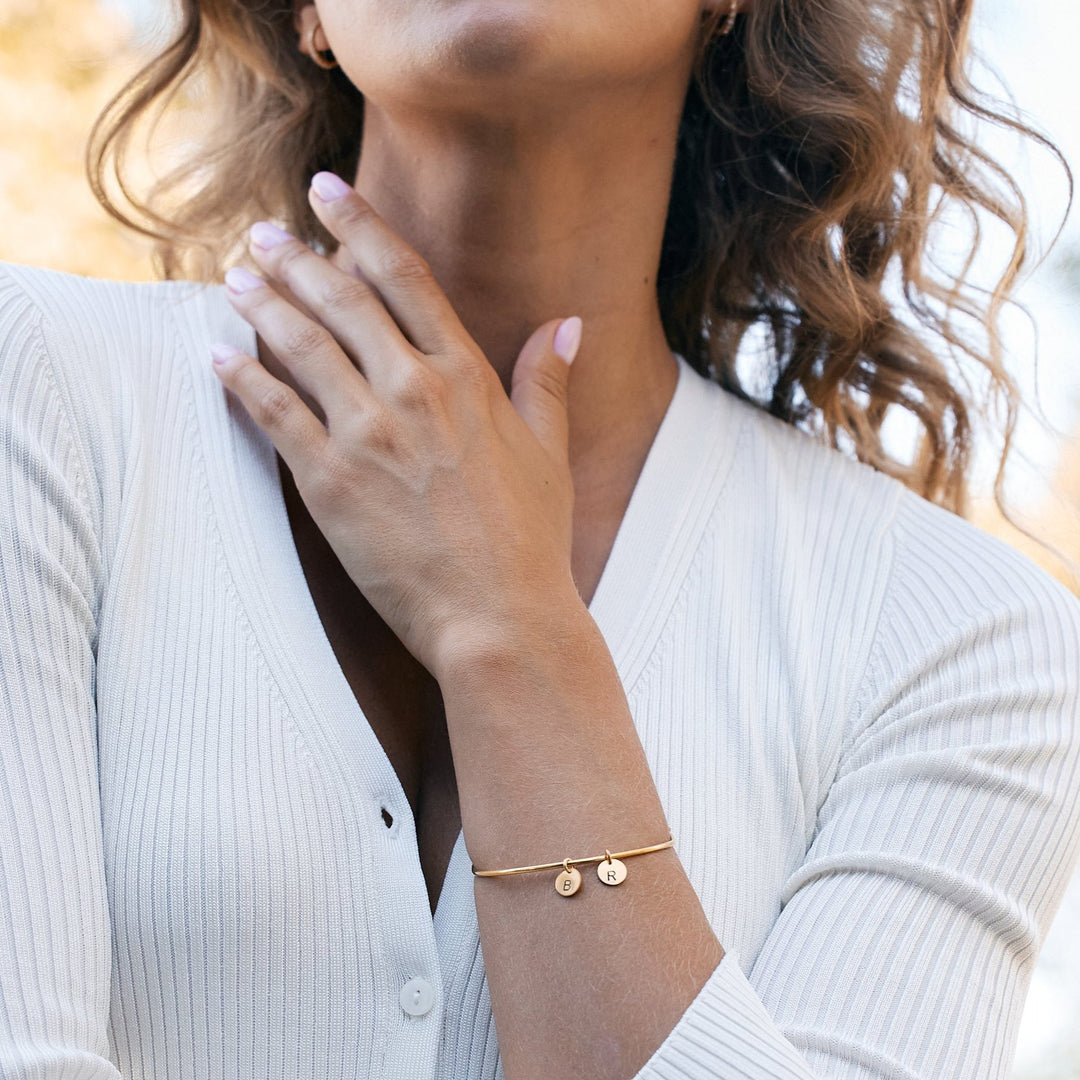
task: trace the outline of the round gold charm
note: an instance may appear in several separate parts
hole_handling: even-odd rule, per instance
[[[597,875],[602,882],[608,885],[619,885],[625,880],[627,871],[624,863],[618,859],[610,858],[600,862],[597,866]]]
[[[560,895],[567,896],[572,895],[578,891],[582,882],[582,878],[580,873],[576,867],[572,867],[568,870],[565,869],[558,874],[555,880],[555,886],[556,890]]]

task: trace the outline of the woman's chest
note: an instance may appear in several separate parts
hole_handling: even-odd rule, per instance
[[[452,1034],[486,999],[468,856],[462,847],[449,859],[450,799],[424,764],[451,761],[423,744],[436,699],[434,688],[399,655],[355,630],[339,636],[335,620],[356,617],[351,605],[323,606],[324,650],[340,654],[338,684],[329,665],[312,663],[303,635],[289,634],[292,651],[275,646],[291,615],[278,605],[279,622],[255,626],[212,542],[204,546],[177,545],[171,556],[150,566],[138,555],[118,568],[116,595],[125,599],[111,617],[100,645],[99,733],[102,815],[114,937],[114,1015],[142,1016],[146,1001],[192,1002],[208,1009],[225,1045],[264,1045],[281,1054],[301,1035],[328,1049],[327,1076],[346,1060],[372,1062],[370,1075],[380,1075],[381,1044],[368,1049],[369,1031],[397,1032],[405,1017],[398,996],[412,979],[425,979],[446,1011],[437,1029]],[[801,780],[809,773],[775,682],[783,677],[766,641],[742,650],[710,623],[693,636],[681,612],[627,697],[684,865],[721,940],[751,962],[779,911],[782,886],[804,853],[807,828]],[[431,913],[440,871],[445,877],[435,918]],[[169,1028],[162,1044],[181,1037]],[[753,673],[767,663],[766,680]]]
[[[121,989],[139,985],[171,995],[215,993],[217,976],[241,956],[253,958],[242,976],[255,996],[270,986],[297,985],[299,996],[318,1004],[350,985],[357,1016],[370,1014],[370,1000],[411,979],[436,938],[465,972],[476,931],[467,852],[450,859],[457,799],[437,686],[413,660],[367,630],[362,612],[331,577],[310,581],[282,555],[280,531],[248,529],[243,553],[217,533],[196,481],[179,489],[191,498],[169,501],[160,485],[147,484],[112,565],[97,654],[98,741],[102,824]],[[833,735],[812,723],[841,713],[808,678],[820,668],[801,662],[801,639],[779,633],[746,639],[738,614],[763,603],[757,593],[718,592],[707,572],[722,556],[705,548],[686,572],[685,586],[625,691],[683,863],[722,940],[750,960],[779,910],[782,885],[805,852]],[[431,917],[441,873],[446,906]],[[644,583],[627,576],[620,587],[632,593]],[[394,991],[389,1015],[401,1013]]]

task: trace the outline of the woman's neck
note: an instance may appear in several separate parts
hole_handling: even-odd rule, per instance
[[[511,372],[522,344],[537,325],[560,315],[580,315],[584,321],[583,340],[570,383],[570,449],[577,493],[608,485],[611,469],[650,443],[675,386],[677,370],[663,331],[655,289],[683,91],[676,72],[665,94],[652,85],[631,96],[623,87],[607,101],[591,98],[589,106],[554,117],[537,108],[527,120],[487,119],[395,109],[392,115],[366,102],[362,153],[355,186],[396,231],[426,258],[464,325],[509,389]]]

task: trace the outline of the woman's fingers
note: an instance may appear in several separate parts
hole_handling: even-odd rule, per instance
[[[270,349],[288,368],[300,384],[320,405],[330,425],[335,417],[370,405],[373,399],[371,387],[344,352],[328,329],[306,316],[257,276],[242,268],[228,270],[225,278],[230,299],[239,312],[252,326]],[[297,397],[306,412],[318,421]],[[274,379],[259,363],[267,378]]]
[[[250,250],[258,265],[276,282],[282,283],[333,336],[372,384],[378,387],[382,380],[387,359],[411,347],[378,295],[369,285],[342,270],[285,231],[267,222],[257,222],[250,230]]]
[[[412,344],[423,353],[434,355],[451,350],[469,338],[467,332],[424,258],[402,239],[352,187],[334,173],[322,172],[314,176],[309,193],[310,204],[322,223],[345,247],[362,274],[378,291],[388,311]]]
[[[272,376],[259,361],[232,346],[215,344],[211,348],[215,370],[221,380],[240,400],[257,425],[266,433],[294,473],[302,473],[304,466],[322,451],[329,437],[326,429],[291,387]]]

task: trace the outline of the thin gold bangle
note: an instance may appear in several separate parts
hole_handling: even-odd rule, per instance
[[[549,863],[505,869],[489,870],[478,870],[472,864],[472,871],[474,875],[483,877],[496,876],[552,869],[564,868],[567,864],[571,865],[603,862],[611,858],[623,858],[646,853],[667,848],[675,844],[669,833],[669,839],[663,843],[626,851],[575,859],[571,858]]]

